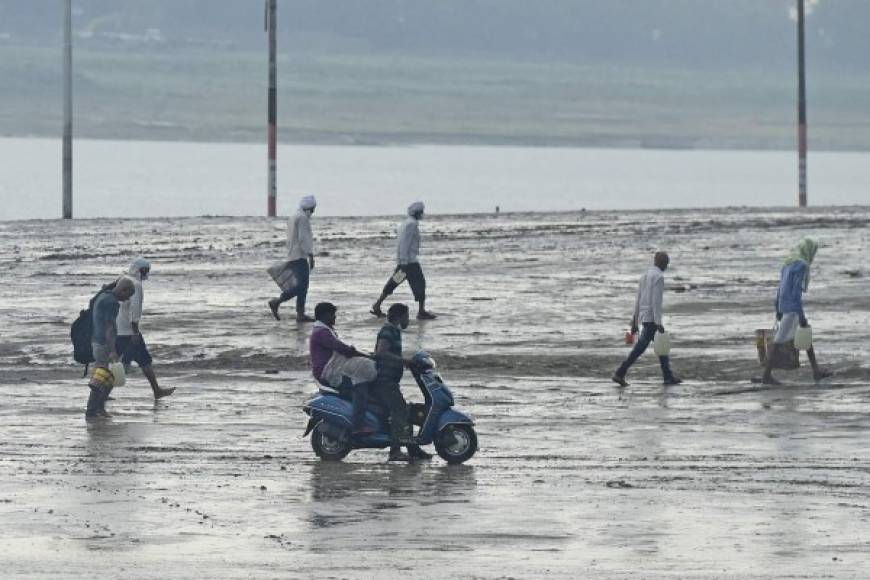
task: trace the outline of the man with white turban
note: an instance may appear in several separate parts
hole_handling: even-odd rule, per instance
[[[144,296],[143,283],[149,276],[151,267],[150,262],[143,257],[137,257],[131,263],[127,272],[123,277],[131,281],[134,288],[134,294],[129,300],[122,302],[116,319],[117,331],[117,337],[115,343],[115,350],[120,356],[125,368],[129,368],[135,360],[149,382],[152,389],[155,400],[171,395],[176,388],[160,388],[152,364],[152,359],[140,330],[140,323],[143,313]]]
[[[802,294],[808,290],[810,279],[810,267],[818,250],[819,245],[814,239],[806,237],[800,240],[783,263],[780,280],[775,301],[776,314],[779,325],[771,349],[766,358],[765,370],[762,380],[763,384],[780,384],[772,375],[772,370],[775,359],[788,342],[794,340],[798,326],[805,327],[809,324],[802,305]],[[814,350],[812,346],[806,351],[811,364],[815,381],[831,376],[831,372],[820,368],[817,362]]]
[[[310,219],[316,208],[316,201],[314,196],[305,196],[300,200],[298,212],[289,219],[287,243],[288,247],[288,259],[282,276],[273,277],[282,289],[282,293],[279,297],[269,300],[268,304],[271,311],[276,320],[281,320],[278,311],[281,304],[295,297],[296,301],[296,322],[311,322],[315,320],[305,314],[305,307],[309,283],[310,272],[315,267],[313,240]]]
[[[418,304],[417,320],[433,320],[437,316],[425,310],[426,290],[426,281],[418,259],[420,244],[419,220],[423,219],[425,208],[423,202],[417,201],[410,205],[407,212],[409,216],[398,226],[397,257],[397,265],[393,274],[387,282],[380,296],[371,309],[371,313],[379,317],[385,317],[381,307],[386,298],[393,293],[398,286],[407,279],[415,300]]]

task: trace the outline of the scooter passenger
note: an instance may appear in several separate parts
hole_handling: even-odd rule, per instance
[[[324,385],[340,390],[345,379],[349,379],[352,385],[353,415],[352,433],[356,435],[372,433],[373,429],[364,423],[369,390],[377,377],[375,362],[352,346],[341,341],[335,329],[337,308],[333,303],[323,302],[315,306],[315,320],[309,342],[312,371],[314,378]]]

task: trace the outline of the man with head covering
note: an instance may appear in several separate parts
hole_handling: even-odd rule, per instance
[[[287,243],[288,247],[288,260],[286,267],[292,274],[291,278],[282,286],[282,292],[280,296],[269,300],[268,304],[271,311],[276,320],[281,320],[278,311],[281,304],[295,297],[296,301],[296,321],[301,322],[311,322],[315,320],[305,314],[305,307],[309,284],[310,271],[314,269],[315,262],[313,240],[310,219],[316,208],[316,201],[314,196],[305,196],[300,201],[299,208],[295,215],[289,219]]]
[[[612,381],[623,387],[629,386],[625,378],[629,369],[645,351],[653,340],[657,332],[664,333],[663,314],[664,274],[669,265],[669,257],[666,252],[660,251],[654,255],[654,264],[642,275],[639,285],[633,317],[631,323],[631,333],[636,335],[641,325],[642,332],[630,354],[612,376]],[[669,356],[659,356],[660,364],[665,385],[677,385],[683,381],[671,371]]]
[[[766,358],[766,363],[762,382],[766,384],[780,384],[771,374],[774,361],[787,342],[794,340],[798,326],[805,327],[809,325],[802,306],[802,294],[808,290],[810,279],[810,267],[818,250],[818,244],[813,238],[805,237],[797,244],[784,262],[775,302],[776,314],[779,324],[771,351]],[[818,381],[832,375],[829,371],[822,369],[818,366],[814,350],[811,346],[807,352],[813,371],[814,380]]]
[[[118,361],[118,354],[115,348],[117,333],[116,321],[121,304],[129,299],[136,290],[130,278],[122,277],[112,286],[106,286],[94,300],[92,310],[92,349],[94,360],[94,372],[89,383],[90,395],[87,403],[86,418],[108,416],[105,410],[105,403],[112,388],[114,379],[108,368],[111,361]]]
[[[142,317],[144,300],[143,281],[147,279],[150,273],[151,265],[144,257],[137,257],[132,261],[124,278],[129,279],[134,287],[134,293],[132,297],[121,304],[116,321],[118,334],[115,344],[116,351],[120,354],[123,363],[126,369],[135,361],[149,381],[155,400],[171,395],[175,388],[160,388],[152,366],[152,358],[140,330],[140,322]]]
[[[407,279],[418,306],[417,320],[435,320],[436,316],[425,309],[426,291],[426,281],[418,259],[420,243],[419,220],[424,219],[424,203],[419,201],[410,205],[407,212],[409,216],[398,226],[397,257],[397,265],[393,274],[387,282],[380,296],[371,309],[371,313],[379,317],[385,317],[381,307],[386,298],[393,293],[398,286]]]

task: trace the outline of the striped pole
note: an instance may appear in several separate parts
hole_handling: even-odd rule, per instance
[[[797,0],[798,32],[798,144],[799,166],[799,207],[803,208],[807,206],[807,133],[805,59],[805,36],[804,32],[805,24],[804,0]]]
[[[276,20],[277,0],[267,0],[267,27],[269,38],[269,75],[268,98],[268,174],[267,178],[268,188],[268,217],[276,217],[277,178],[276,174],[277,140],[277,94],[276,31],[277,25]]]
[[[72,219],[72,13],[71,0],[65,0],[64,54],[64,113],[62,147],[62,214],[64,219]]]

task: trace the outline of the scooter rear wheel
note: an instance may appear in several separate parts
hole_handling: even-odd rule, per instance
[[[320,423],[314,429],[311,434],[311,442],[312,448],[317,456],[326,461],[340,461],[350,453],[351,447],[348,441],[339,439],[326,433],[325,423]]]
[[[452,424],[446,426],[439,434],[435,441],[435,448],[440,457],[452,465],[463,463],[471,458],[477,450],[478,443],[476,433],[472,425],[468,424]]]

